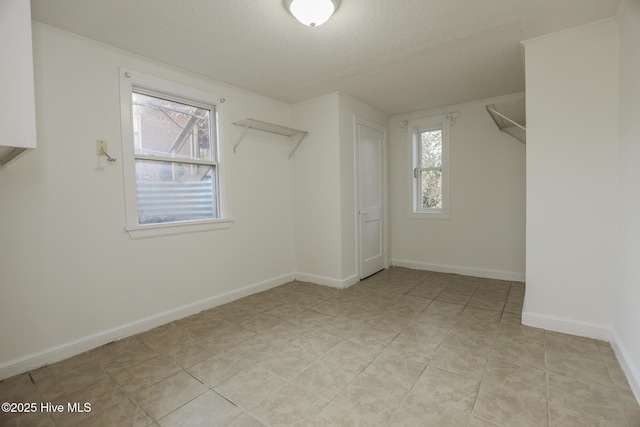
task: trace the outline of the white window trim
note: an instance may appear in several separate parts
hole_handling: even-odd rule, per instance
[[[446,220],[450,219],[450,128],[454,118],[459,117],[458,112],[411,120],[406,122],[407,144],[407,185],[408,215],[410,219],[429,219]],[[417,205],[418,183],[414,175],[414,170],[418,165],[417,152],[420,132],[434,129],[442,127],[443,148],[442,146],[442,170],[443,178],[442,198],[443,196],[442,208],[418,209]]]
[[[144,238],[166,235],[189,233],[230,228],[233,222],[226,199],[226,185],[223,147],[223,107],[220,101],[221,97],[210,92],[120,67],[120,97],[122,140],[122,149],[125,201],[126,224],[125,229],[133,239]],[[180,98],[184,98],[214,106],[217,117],[216,129],[217,133],[217,182],[219,218],[208,220],[187,221],[183,222],[139,225],[137,214],[137,195],[135,173],[134,142],[131,93],[134,87],[144,88]]]

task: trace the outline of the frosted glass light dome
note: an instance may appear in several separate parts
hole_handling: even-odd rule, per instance
[[[329,19],[338,7],[339,0],[285,0],[285,4],[293,16],[304,25],[313,27],[321,25]]]

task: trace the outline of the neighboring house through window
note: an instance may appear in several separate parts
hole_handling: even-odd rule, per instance
[[[228,224],[229,220],[224,219],[224,208],[221,198],[220,151],[218,123],[221,108],[216,104],[218,97],[207,92],[132,71],[121,70],[121,93],[124,171],[127,224],[126,228],[133,237],[147,237],[153,235],[218,228]]]

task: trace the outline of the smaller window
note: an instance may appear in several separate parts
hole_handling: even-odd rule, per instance
[[[411,215],[415,217],[444,219],[448,218],[449,198],[448,190],[449,186],[448,156],[449,152],[449,116],[442,116],[433,118],[413,121],[407,125],[410,132],[412,174],[411,195]]]
[[[442,135],[442,128],[419,131],[417,137],[417,159],[418,163],[414,170],[414,176],[417,180],[416,188],[418,192],[416,200],[417,202],[417,211],[436,209],[442,209],[443,205],[443,177],[442,148],[443,144]]]

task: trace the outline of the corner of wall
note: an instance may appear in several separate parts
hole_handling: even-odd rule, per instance
[[[622,368],[628,380],[631,389],[637,401],[640,401],[640,368],[633,359],[614,327],[611,333],[612,336],[611,345]]]
[[[321,285],[339,289],[345,289],[359,282],[359,279],[357,275],[353,275],[348,277],[344,279],[339,279],[317,275],[298,272],[295,275],[295,280],[307,282]]]
[[[611,342],[612,336],[611,327],[609,326],[592,323],[576,321],[572,319],[563,318],[531,312],[525,309],[522,314],[522,324],[524,325],[562,333],[579,336]]]

